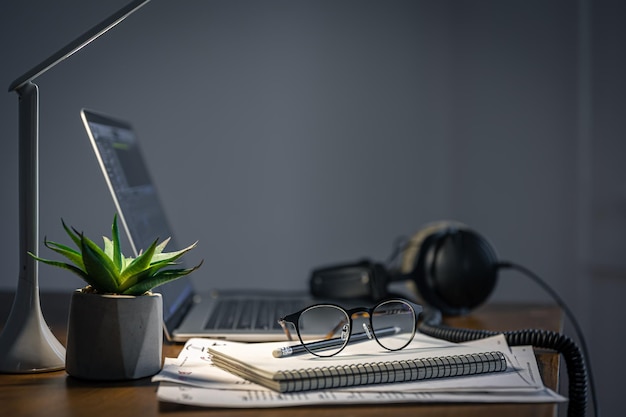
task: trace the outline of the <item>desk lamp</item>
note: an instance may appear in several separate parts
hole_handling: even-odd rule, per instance
[[[15,91],[19,97],[19,250],[20,268],[17,289],[9,317],[0,336],[0,372],[9,373],[32,373],[58,370],[64,368],[65,348],[54,336],[45,322],[40,306],[37,263],[27,252],[38,255],[39,225],[39,158],[38,154],[39,138],[39,99],[38,86],[31,81],[78,51],[123,20],[151,0],[134,0],[18,78],[9,87],[9,92]]]

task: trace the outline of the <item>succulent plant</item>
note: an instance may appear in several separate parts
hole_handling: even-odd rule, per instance
[[[101,249],[97,244],[73,228],[68,227],[62,219],[62,224],[64,229],[78,249],[44,239],[44,245],[68,259],[71,263],[62,262],[41,258],[29,252],[30,256],[43,263],[69,270],[78,275],[88,284],[87,289],[93,292],[107,294],[141,295],[159,286],[189,274],[199,268],[203,262],[192,268],[184,269],[164,269],[178,264],[176,260],[192,249],[196,247],[197,242],[181,250],[167,253],[163,251],[171,238],[166,239],[160,243],[156,239],[145,251],[141,251],[136,258],[124,256],[121,252],[117,217],[115,214],[112,227],[112,238],[103,237],[105,246]]]

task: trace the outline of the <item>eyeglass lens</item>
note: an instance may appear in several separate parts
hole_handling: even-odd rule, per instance
[[[350,330],[349,327],[349,318],[347,314],[344,310],[332,305],[318,305],[309,308],[301,313],[298,324],[299,336],[304,347],[312,353],[321,356],[331,356],[339,352],[344,347],[348,340]],[[320,345],[319,341],[329,341],[327,343]]]
[[[410,305],[400,300],[391,300],[380,304],[373,310],[371,320],[368,314],[362,313],[357,313],[352,316],[353,329],[349,328],[350,319],[344,309],[331,305],[319,305],[313,306],[301,313],[298,324],[299,334],[302,343],[309,352],[319,356],[332,356],[339,352],[348,342],[348,337],[352,340],[365,340],[375,338],[381,346],[392,351],[404,348],[413,338],[415,327],[415,315]],[[317,343],[321,341],[327,341],[324,343]]]
[[[415,315],[411,306],[406,303],[401,301],[391,300],[378,305],[375,309],[372,314],[371,320],[373,328],[373,333],[380,345],[390,350],[396,350],[401,349],[410,343],[414,335],[415,327]],[[389,334],[389,329],[393,329],[393,333]],[[385,337],[385,331],[387,331],[387,335]]]

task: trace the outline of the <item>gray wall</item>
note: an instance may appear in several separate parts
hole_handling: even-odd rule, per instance
[[[454,218],[472,226],[491,240],[502,258],[524,264],[545,278],[573,308],[587,331],[605,412],[620,400],[608,358],[623,338],[610,329],[624,314],[618,306],[626,283],[622,253],[625,225],[623,174],[624,92],[623,3],[609,0],[361,1],[154,1],[101,39],[38,79],[41,95],[41,238],[62,239],[60,217],[91,235],[108,234],[114,209],[79,118],[79,108],[88,107],[132,120],[141,137],[153,174],[180,244],[201,241],[190,261],[204,257],[206,265],[192,278],[200,289],[220,287],[305,289],[310,268],[326,263],[368,257],[385,260],[396,237],[414,233],[427,221]],[[53,2],[26,0],[0,4],[0,79],[7,85],[32,66],[124,4],[125,1],[66,0]],[[17,97],[13,94],[0,95],[1,177],[3,194],[0,221],[1,251],[9,261],[0,280],[0,289],[14,289],[17,277]],[[549,298],[527,278],[505,271],[492,299],[545,302]],[[58,270],[41,266],[41,288],[69,291],[82,283]]]

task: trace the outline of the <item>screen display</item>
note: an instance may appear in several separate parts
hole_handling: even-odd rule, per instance
[[[136,144],[133,144],[126,141],[113,141],[113,147],[126,178],[126,180],[128,187],[135,187],[150,184],[150,178],[145,164]]]

